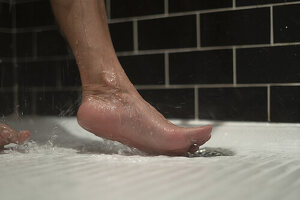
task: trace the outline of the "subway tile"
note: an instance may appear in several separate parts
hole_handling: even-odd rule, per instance
[[[16,48],[17,56],[20,57],[32,57],[33,55],[33,34],[31,33],[19,33],[17,34],[16,35]]]
[[[153,85],[158,84],[164,84],[165,78],[164,56],[164,54],[153,54],[149,55],[127,56],[120,56],[119,59],[120,62],[127,75],[133,84],[141,85],[145,85],[149,84]]]
[[[138,22],[138,45],[140,50],[155,49],[179,48],[192,47],[196,47],[196,15],[189,15],[187,16],[171,17],[156,19],[146,20],[142,20]]]
[[[158,89],[156,90],[139,90],[139,92],[145,100],[149,102],[151,104],[160,112],[167,118],[172,118],[189,119],[194,118],[194,90],[192,89]]]
[[[169,11],[170,13],[177,12],[191,11],[200,10],[212,9],[223,8],[232,7],[232,0],[168,0],[169,2]]]
[[[0,5],[0,28],[11,28],[12,26],[12,12],[14,8],[14,6],[12,6],[8,3],[1,2]]]
[[[299,69],[300,61],[299,57],[300,53],[300,45],[295,46],[281,46],[271,47],[253,48],[237,49],[236,54],[237,82],[240,83],[289,83],[300,82],[300,67]]]
[[[117,52],[122,51],[132,51],[133,49],[133,23],[131,22],[124,22],[120,23],[115,23],[109,24],[109,27],[110,33],[114,47]]]
[[[36,113],[39,115],[57,115],[62,117],[65,116],[75,116],[77,112],[79,105],[80,99],[80,95],[78,91],[45,91],[41,92],[37,92],[36,97]]]
[[[19,87],[53,87],[58,85],[57,80],[58,79],[59,80],[58,74],[59,74],[60,67],[65,64],[63,62],[55,61],[46,61],[42,62],[28,62],[18,63],[18,83]]]
[[[29,27],[44,26],[55,25],[55,18],[52,12],[50,1],[34,1],[36,2],[20,3],[15,5],[16,7],[16,27],[19,28]]]
[[[0,62],[0,88],[5,87],[10,87],[14,86],[14,73],[13,64],[9,62]]]
[[[51,30],[53,31],[46,31],[38,32],[37,35],[37,55],[40,56],[52,56],[67,55],[69,54],[67,50],[67,44],[63,37],[62,36],[59,31],[55,30]]]
[[[33,103],[34,93],[31,88],[18,88],[18,113],[21,115],[32,115],[34,111],[34,105]]]
[[[274,25],[274,42],[278,43],[281,42],[299,42],[300,40],[300,11],[299,13],[300,8],[300,4],[295,5],[279,6],[274,6],[273,9],[273,13],[274,17],[273,21]]]
[[[14,98],[13,91],[0,91],[0,116],[5,116],[13,113],[14,109]]]
[[[11,57],[13,56],[12,47],[13,49],[12,38],[12,34],[10,33],[0,33],[0,58],[3,57]]]
[[[258,5],[269,4],[278,3],[282,3],[291,2],[300,1],[298,0],[236,0],[236,6],[243,6]]]
[[[244,87],[242,88],[201,88],[198,90],[199,108],[199,119],[221,120],[244,121],[267,121],[267,88],[259,87]]]
[[[179,53],[173,53],[169,54],[169,62],[170,84],[212,84],[233,83],[233,63],[232,50],[213,50],[209,51],[198,51]]]
[[[201,42],[201,46],[211,46],[234,45],[259,44],[263,44],[270,43],[270,8],[258,8],[256,9],[250,9],[230,11],[210,13],[201,14],[200,17]]]
[[[111,18],[120,18],[138,16],[150,15],[164,13],[164,0],[111,0],[110,4],[111,8]]]
[[[300,121],[300,86],[273,86],[275,87],[271,87],[270,95],[271,95],[270,99],[271,103],[271,121],[274,122],[295,122],[299,123]]]
[[[81,86],[81,82],[79,70],[75,60],[65,60],[63,65],[61,67],[61,82],[62,86]]]

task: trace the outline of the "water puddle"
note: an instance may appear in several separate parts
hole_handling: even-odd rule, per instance
[[[232,156],[236,154],[232,151],[233,150],[222,148],[205,147],[203,148],[199,148],[196,152],[192,154],[193,153],[188,153],[188,157],[192,158],[195,157],[209,157],[226,156]]]

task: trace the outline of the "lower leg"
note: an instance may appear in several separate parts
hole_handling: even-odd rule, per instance
[[[162,154],[185,154],[193,144],[201,145],[207,141],[210,137],[211,127],[209,126],[188,129],[175,126],[169,122],[140,96],[127,77],[118,60],[111,41],[106,20],[104,0],[89,0],[88,2],[81,0],[76,1],[70,0],[51,0],[53,9],[61,28],[69,43],[75,56],[81,76],[83,93],[82,102],[77,115],[78,121],[81,126],[91,132],[99,136],[118,141],[151,153]]]

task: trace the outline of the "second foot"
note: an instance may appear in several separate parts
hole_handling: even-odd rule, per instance
[[[179,127],[171,123],[161,115],[158,111],[145,101],[143,99],[137,92],[122,92],[107,93],[95,93],[83,96],[83,100],[78,112],[77,117],[79,123],[82,127],[98,136],[112,140],[115,140],[127,145],[134,147],[151,154],[178,155],[187,155],[187,152],[192,152],[196,151],[198,146],[202,145],[211,138],[212,126],[206,126],[191,128],[187,128]]]

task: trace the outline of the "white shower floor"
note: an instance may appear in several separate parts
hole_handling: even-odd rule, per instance
[[[214,128],[211,140],[204,145],[206,152],[201,152],[206,156],[226,153],[230,156],[200,157],[192,157],[144,156],[137,151],[116,143],[102,140],[85,131],[78,126],[75,118],[54,118],[40,117],[38,118],[29,118],[19,121],[9,119],[5,122],[16,128],[32,130],[32,141],[20,147],[6,150],[0,154],[0,198],[4,200],[23,200],[94,199],[120,199],[124,200],[143,199],[180,200],[196,199],[238,199],[253,199],[258,200],[291,199],[300,200],[300,124],[235,123],[213,123]],[[173,121],[179,125],[190,126],[199,125],[199,122]]]

